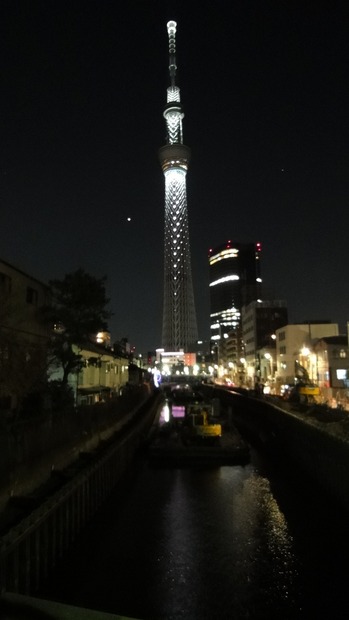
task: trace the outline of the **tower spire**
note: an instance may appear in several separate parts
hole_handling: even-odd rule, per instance
[[[171,81],[171,86],[175,86],[175,80],[177,67],[176,64],[176,35],[177,23],[174,21],[169,21],[167,24],[167,28],[169,40],[169,70]]]
[[[170,21],[167,25],[169,41],[169,70],[171,83],[167,90],[167,102],[163,114],[166,122],[167,132],[167,144],[159,149],[159,157],[165,179],[165,224],[164,247],[164,295],[162,345],[166,351],[190,351],[192,346],[197,340],[197,327],[192,280],[186,186],[186,177],[190,156],[190,149],[183,144],[182,120],[184,116],[180,99],[180,91],[175,82],[176,74],[176,22]]]

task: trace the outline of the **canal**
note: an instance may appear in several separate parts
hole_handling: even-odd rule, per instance
[[[348,574],[348,519],[339,506],[325,496],[297,470],[282,463],[280,457],[264,454],[251,446],[251,462],[246,465],[177,468],[151,467],[145,454],[140,454],[127,478],[97,515],[40,593],[39,597],[143,620],[252,619],[290,618],[347,618],[349,613],[347,592]]]

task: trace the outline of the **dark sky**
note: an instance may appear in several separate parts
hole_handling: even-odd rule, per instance
[[[162,308],[164,179],[158,160],[158,148],[165,143],[165,122],[162,116],[168,82],[168,48],[166,24],[170,18],[178,22],[177,41],[178,83],[185,112],[184,141],[192,150],[192,161],[187,178],[188,203],[194,284],[200,336],[205,339],[209,334],[208,249],[227,240],[262,242],[262,278],[271,295],[287,300],[290,322],[325,318],[339,323],[342,333],[349,315],[348,257],[349,153],[348,124],[349,106],[349,14],[345,2],[250,1],[184,2],[80,0],[2,0],[0,11],[1,115],[0,257],[44,281],[61,277],[81,267],[96,277],[107,275],[107,287],[114,315],[110,324],[113,341],[126,335],[140,354],[161,345]]]

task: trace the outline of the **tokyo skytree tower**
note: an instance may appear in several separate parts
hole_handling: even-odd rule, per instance
[[[169,41],[169,63],[170,85],[167,89],[167,102],[163,114],[166,122],[167,132],[167,144],[159,149],[159,157],[165,179],[165,223],[164,246],[164,294],[162,344],[165,351],[192,351],[191,347],[197,340],[197,325],[192,281],[186,186],[186,176],[190,155],[190,149],[183,144],[182,120],[184,116],[180,99],[180,90],[175,83],[176,71],[176,22],[170,21],[167,25]]]

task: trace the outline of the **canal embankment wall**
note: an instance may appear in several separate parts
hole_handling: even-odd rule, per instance
[[[163,401],[162,395],[155,391],[124,416],[122,426],[110,437],[99,442],[98,446],[69,467],[58,473],[60,481],[59,488],[43,497],[39,497],[39,502],[36,508],[31,505],[27,515],[0,537],[0,593],[10,592],[29,595],[35,594],[53,569],[69,548],[82,530],[110,495],[129,470],[139,449],[146,439]]]
[[[230,416],[240,432],[248,437],[281,461],[291,461],[325,492],[336,500],[345,510],[349,511],[349,417],[347,412],[285,404],[263,398],[257,398],[217,388],[205,388],[206,396],[218,398],[224,411]]]
[[[96,421],[92,412],[82,425],[75,420],[56,433],[57,444],[53,442],[60,456],[52,461],[55,450],[51,452],[50,463],[40,469],[42,475],[49,465],[50,479],[61,479],[60,488],[45,498],[40,497],[36,508],[34,503],[26,516],[0,538],[0,592],[13,592],[32,595],[36,593],[52,569],[63,556],[85,525],[94,515],[129,469],[141,444],[147,438],[164,400],[161,393],[154,393],[138,402],[136,406],[110,425],[107,413],[100,412],[100,418]],[[349,509],[349,443],[346,439],[347,419],[340,420],[336,418],[321,422],[305,412],[283,408],[272,402],[210,387],[205,392],[207,397],[219,399],[222,414],[228,415],[242,434],[256,441],[275,458],[292,461],[299,467],[326,492],[324,498],[332,496],[347,510]],[[45,452],[44,437],[53,434],[48,425],[38,443],[23,440],[17,446],[17,458],[21,467],[25,461],[24,456],[31,454],[36,445],[41,453]],[[72,444],[79,453],[78,467],[74,467]],[[70,432],[74,440],[63,450],[58,449],[66,440]],[[61,469],[59,463],[65,462],[73,466]]]
[[[107,403],[99,403],[93,406],[88,406],[58,411],[46,411],[22,418],[8,419],[3,417],[0,421],[0,514],[11,498],[30,494],[51,475],[54,470],[60,471],[79,458],[79,454],[95,450],[101,442],[106,440],[123,427],[137,410],[147,401],[150,395],[148,385],[134,386],[115,399]]]

